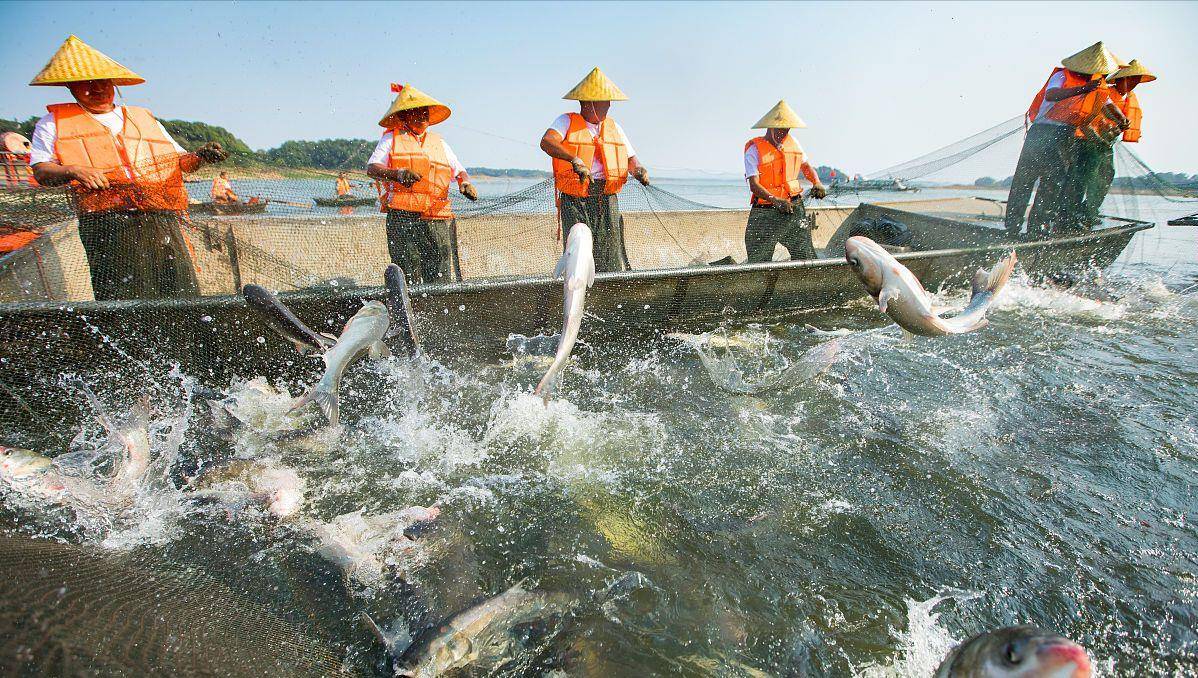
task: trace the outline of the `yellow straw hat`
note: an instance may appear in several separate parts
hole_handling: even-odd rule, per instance
[[[806,128],[806,124],[784,100],[781,100],[751,128],[760,129],[781,128],[785,129]]]
[[[1062,60],[1061,64],[1065,68],[1074,72],[1089,75],[1108,75],[1117,71],[1122,65],[1119,59],[1105,47],[1104,42],[1100,41],[1083,50]]]
[[[625,101],[629,98],[596,66],[588,75],[573,88],[563,96],[563,99],[581,101]]]
[[[424,107],[429,107],[429,125],[437,124],[449,118],[451,114],[451,109],[440,102],[409,84],[403,85],[392,83],[391,90],[399,93],[379,123],[381,127],[390,128],[398,125],[397,114],[403,111]]]
[[[74,35],[70,35],[42,70],[29,84],[35,86],[65,85],[72,82],[107,79],[120,86],[143,84],[146,80],[109,57],[88,45]]]
[[[1158,78],[1152,73],[1136,59],[1133,59],[1126,67],[1122,68],[1108,78],[1113,80],[1130,77],[1141,76],[1140,82],[1143,83],[1154,81]]]

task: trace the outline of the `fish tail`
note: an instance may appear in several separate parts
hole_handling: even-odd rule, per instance
[[[978,270],[974,277],[972,288],[972,297],[984,292],[996,295],[1008,281],[1017,262],[1016,252],[1012,251],[1002,259],[988,272],[982,269]]]
[[[547,405],[556,382],[558,371],[551,368],[542,378],[534,390],[534,395],[540,395],[545,405]]]
[[[310,403],[315,402],[332,426],[339,426],[339,395],[335,390],[325,389],[318,384],[293,405],[290,411],[298,411]]]

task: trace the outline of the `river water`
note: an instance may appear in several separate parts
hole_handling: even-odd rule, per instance
[[[190,410],[155,426],[186,430],[184,441],[156,436],[156,451],[187,467],[231,455],[293,468],[306,482],[303,514],[278,523],[253,508],[201,508],[180,491],[139,498],[134,517],[100,532],[72,531],[72,538],[197,564],[289,618],[312,624],[355,674],[386,674],[386,663],[372,638],[355,621],[360,610],[397,627],[448,614],[512,585],[564,594],[570,609],[549,629],[527,635],[497,672],[504,675],[778,675],[928,676],[955,640],[1003,624],[1032,623],[1050,627],[1088,647],[1102,675],[1180,675],[1198,672],[1198,506],[1198,231],[1163,225],[1139,234],[1099,283],[1066,291],[1015,279],[1001,296],[987,329],[955,338],[902,340],[872,305],[860,302],[760,325],[711,328],[717,338],[664,338],[651,344],[583,346],[548,406],[530,393],[545,365],[531,359],[482,364],[448,355],[358,365],[346,376],[342,436],[276,436],[301,427],[285,414],[304,384],[276,384],[286,395],[242,381],[227,388],[243,421],[226,443],[208,434],[199,395]],[[356,511],[369,515],[434,504],[441,509],[430,544],[387,560],[408,582],[401,595],[393,581],[348,578],[322,558],[310,525]],[[738,182],[662,182],[665,188],[708,204],[739,207],[744,197]],[[842,345],[826,372],[815,376],[782,367],[833,335]],[[1161,222],[1195,208],[1142,197],[1137,214]],[[734,358],[737,374],[767,387],[736,390],[726,380]],[[939,301],[960,308],[966,298],[955,291]],[[692,343],[716,360],[705,366]]]

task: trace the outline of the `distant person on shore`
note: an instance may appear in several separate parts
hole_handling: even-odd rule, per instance
[[[336,194],[339,198],[352,197],[352,188],[345,172],[340,172],[336,181]]]
[[[115,86],[143,84],[143,78],[71,35],[29,85],[68,87],[76,102],[49,105],[49,114],[37,121],[33,135],[30,162],[37,181],[44,186],[68,185],[74,193],[79,233],[89,264],[93,291],[96,300],[187,296],[197,293],[197,285],[181,225],[189,202],[181,175],[204,164],[222,162],[227,156],[218,143],[203,144],[195,153],[186,153],[145,108],[114,105]]]
[[[826,197],[827,191],[796,139],[789,134],[791,129],[807,127],[805,123],[784,100],[780,100],[753,128],[766,130],[764,135],[749,140],[744,147],[744,169],[751,195],[751,208],[745,232],[745,245],[748,256],[747,263],[772,262],[776,244],[782,244],[788,251],[792,260],[813,259],[817,256],[812,243],[811,229],[806,217],[800,174],[813,185],[808,194],[817,200]]]
[[[586,223],[593,233],[596,270],[600,272],[628,270],[629,266],[624,246],[623,227],[617,196],[630,174],[645,186],[649,184],[648,172],[640,162],[622,127],[608,115],[611,102],[627,100],[627,96],[598,69],[594,69],[562,99],[580,101],[580,112],[561,114],[545,132],[539,146],[551,158],[555,185],[557,191],[563,250],[569,238],[569,229],[576,223]]]
[[[1125,143],[1137,143],[1141,135],[1142,113],[1134,89],[1138,84],[1154,81],[1157,77],[1135,59],[1109,77],[1110,88],[1106,90],[1108,99],[1093,106],[1092,117],[1076,132],[1077,159],[1068,179],[1065,191],[1067,208],[1079,219],[1078,228],[1089,230],[1101,223],[1101,208],[1115,177],[1113,145],[1120,136]]]
[[[240,198],[233,190],[226,171],[221,171],[213,181],[210,193],[212,201],[220,203],[231,203],[240,202]]]
[[[456,237],[456,224],[449,200],[449,185],[456,180],[461,194],[472,201],[479,197],[466,171],[451,148],[440,135],[427,130],[429,126],[442,122],[452,115],[448,107],[412,86],[393,84],[392,91],[399,93],[379,123],[386,130],[368,161],[367,174],[384,182],[385,189],[381,199],[382,211],[387,213],[386,231],[389,253],[392,261],[401,267],[412,282],[450,282],[460,278]]]
[[[1027,238],[1032,239],[1043,236],[1051,224],[1054,230],[1077,227],[1076,215],[1069,208],[1065,185],[1078,163],[1078,130],[1098,102],[1105,101],[1108,88],[1104,77],[1120,69],[1121,64],[1101,41],[1062,60],[1062,67],[1055,68],[1045,84],[1033,99],[1025,115],[1025,124],[1029,124],[1008,196],[1004,226],[1012,237],[1020,237],[1032,190],[1036,190],[1035,201],[1027,218]]]

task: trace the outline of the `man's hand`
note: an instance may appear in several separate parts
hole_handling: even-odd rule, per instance
[[[228,153],[224,150],[219,142],[208,142],[197,148],[194,154],[204,163],[209,164],[214,164],[222,162],[228,157]]]
[[[771,198],[771,202],[774,208],[786,214],[793,214],[794,208],[792,204],[789,200],[776,197]]]
[[[816,185],[811,188],[809,192],[810,197],[817,199],[824,199],[827,195],[827,189],[822,185]]]
[[[648,186],[650,182],[647,170],[645,167],[639,165],[630,171],[633,177],[643,185]]]
[[[472,201],[476,201],[478,198],[478,192],[473,186],[473,185],[467,182],[460,185],[459,190],[463,196]]]
[[[580,158],[575,157],[572,161],[573,170],[578,176],[580,181],[584,183],[591,179],[590,170]]]
[[[410,187],[421,179],[422,175],[408,168],[402,168],[395,171],[395,180],[406,187]]]
[[[72,179],[77,181],[85,188],[96,190],[102,190],[110,188],[110,183],[106,175],[100,170],[94,168],[82,166],[71,166],[70,171],[70,175]]]

